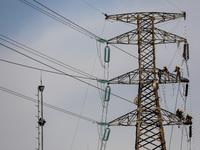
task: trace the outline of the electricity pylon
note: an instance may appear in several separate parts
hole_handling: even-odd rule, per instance
[[[161,108],[159,103],[158,86],[160,84],[165,84],[183,82],[189,82],[189,80],[180,76],[177,80],[177,76],[171,73],[167,74],[168,78],[166,80],[166,74],[159,76],[159,70],[161,69],[156,68],[155,53],[155,44],[162,44],[187,42],[185,38],[179,36],[165,31],[157,28],[154,25],[175,19],[182,18],[186,19],[186,13],[174,13],[152,12],[139,12],[137,13],[131,13],[111,15],[105,15],[106,19],[119,21],[122,22],[137,25],[137,28],[133,30],[108,40],[108,44],[117,44],[138,45],[138,58],[139,68],[119,76],[110,80],[109,79],[109,84],[138,84],[137,109],[130,112],[110,122],[109,121],[109,126],[136,126],[136,134],[135,149],[138,150],[158,150],[156,149],[166,150],[166,143],[164,135],[163,125],[180,125],[184,123],[176,115]]]

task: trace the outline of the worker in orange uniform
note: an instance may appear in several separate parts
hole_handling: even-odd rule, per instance
[[[180,68],[177,66],[175,66],[175,68],[174,72],[178,73],[177,74],[176,77],[176,81],[179,80],[180,80]]]
[[[166,83],[166,78],[168,78],[168,82],[170,80],[169,77],[169,72],[166,66],[165,65],[163,71],[165,74],[165,81]]]

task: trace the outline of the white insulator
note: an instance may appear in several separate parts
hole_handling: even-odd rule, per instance
[[[109,138],[110,132],[110,128],[107,128],[104,130],[103,141],[107,141]]]
[[[111,90],[110,86],[106,86],[105,90],[104,99],[105,101],[109,101],[110,99]]]
[[[106,62],[110,62],[110,47],[108,46],[106,46],[104,50],[104,61]]]

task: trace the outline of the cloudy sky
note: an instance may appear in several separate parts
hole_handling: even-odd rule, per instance
[[[37,100],[37,89],[42,76],[42,81],[45,86],[44,95],[44,101],[49,104],[58,108],[82,115],[94,120],[100,121],[102,116],[102,111],[101,92],[85,83],[89,83],[97,87],[97,82],[92,80],[81,78],[81,81],[69,76],[50,72],[43,71],[14,64],[15,63],[51,71],[58,72],[58,70],[63,73],[78,76],[83,76],[80,70],[87,73],[87,77],[93,76],[101,79],[106,78],[113,78],[122,74],[138,68],[137,59],[111,46],[111,60],[108,69],[103,69],[100,62],[104,59],[98,53],[99,51],[103,55],[105,44],[100,44],[93,39],[73,29],[66,25],[47,16],[18,0],[0,0],[0,66],[1,70],[0,87],[1,102],[0,109],[0,149],[5,150],[18,150],[33,149],[37,148],[37,109],[35,102],[16,96],[16,93],[30,97]],[[180,12],[185,11],[187,15],[186,21],[179,19],[157,26],[157,27],[187,38],[190,48],[189,72],[190,86],[189,95],[186,102],[186,113],[192,114],[194,123],[193,126],[193,136],[191,144],[192,148],[198,150],[200,146],[200,131],[199,126],[200,122],[199,99],[199,84],[200,62],[199,58],[200,54],[198,45],[200,32],[199,27],[200,22],[198,18],[200,14],[199,9],[200,2],[196,0],[175,0],[171,1],[165,0],[84,0],[37,0],[46,6],[94,34],[103,38],[108,39],[136,28],[135,26],[111,21],[105,21],[105,16],[101,13],[112,14],[134,12]],[[99,127],[94,123],[84,120],[79,120],[78,118],[48,107],[44,107],[44,117],[47,122],[44,127],[44,149],[75,150],[83,149],[88,150],[98,149],[99,141]],[[136,106],[126,100],[132,101],[137,94],[137,85],[111,85],[112,93],[124,98],[122,99],[112,95],[109,103],[108,112],[108,122],[126,113],[136,109]],[[107,143],[107,149],[112,150],[116,150],[125,149],[129,150],[134,149],[135,137],[135,127],[111,127],[111,132],[110,137]],[[172,72],[175,64],[181,66],[181,50],[177,49],[177,44],[157,46],[156,49],[157,68],[161,68],[166,64]],[[167,145],[167,149],[180,149],[182,144],[182,149],[187,149],[190,145],[187,141],[187,133],[184,126],[175,127],[165,127],[165,131]],[[184,108],[183,101],[180,95],[177,96],[178,85],[172,85],[160,86],[160,103],[163,108],[173,112],[177,101],[177,107]],[[61,62],[68,65],[58,65],[30,52],[37,51]],[[122,46],[118,46],[132,55],[137,56],[137,46]],[[79,70],[78,73],[71,70],[69,65]],[[184,64],[184,74],[187,78],[187,71]],[[26,0],[33,4],[39,6],[38,4],[31,0]],[[10,43],[15,41],[19,42],[14,45]],[[172,132],[172,139],[170,140],[171,130]]]

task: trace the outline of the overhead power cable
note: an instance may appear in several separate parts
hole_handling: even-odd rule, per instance
[[[80,118],[82,119],[90,122],[99,124],[100,122],[97,121],[89,118],[87,117],[82,116],[77,114],[61,108],[55,106],[47,103],[43,103],[45,104],[43,105],[47,107],[63,113],[79,118]],[[16,96],[27,100],[35,103],[38,103],[38,100],[35,99],[27,96],[25,95],[23,95],[14,91],[8,89],[0,86],[0,90],[5,92]]]
[[[106,39],[102,39],[102,38],[94,34],[82,27],[63,16],[56,12],[44,5],[35,0],[32,0],[41,6],[48,10],[48,11],[45,10],[37,6],[32,3],[25,0],[18,0],[20,1],[27,5],[44,14],[65,25],[85,35],[89,37],[98,41],[99,42],[104,43],[106,42],[107,44],[107,40]],[[134,56],[131,54],[121,49],[116,46],[115,47],[129,55],[135,57],[133,58],[137,58],[138,57]]]
[[[23,67],[32,69],[41,71],[55,74],[64,75],[65,75],[65,74],[58,72],[53,71],[40,68],[35,67],[22,64],[10,61],[2,59],[0,59],[0,61],[15,65]],[[78,78],[87,79],[94,80],[98,80],[95,78],[91,78],[83,77],[74,75],[70,75],[75,77]]]
[[[32,3],[25,0],[19,0],[22,2],[27,5],[44,14],[56,20],[57,21],[58,21],[63,24],[69,26],[71,28],[72,28],[77,31],[80,32],[85,35],[93,39],[98,40],[104,40],[102,39],[96,35],[87,30],[80,26],[68,19],[64,17],[58,13],[56,12],[44,5],[35,0],[32,1],[36,2],[39,5],[46,9],[46,10],[43,9],[37,6]]]
[[[43,65],[59,72],[74,79],[86,84],[91,86],[92,87],[93,87],[100,90],[104,91],[106,91],[96,86],[91,84],[76,77],[72,75],[66,73],[60,70],[45,63],[38,60],[23,53],[18,51],[19,50],[17,50],[6,45],[2,43],[0,43],[0,45],[1,45],[17,53],[26,57],[39,63]],[[127,101],[127,102],[135,104],[131,101],[126,99],[115,94],[112,93],[110,94],[116,97],[121,99],[122,100]]]
[[[40,52],[31,48],[16,41],[1,34],[0,35],[1,36],[3,37],[1,38],[0,39],[2,40],[17,47],[26,51],[37,56],[53,63],[55,63],[55,64],[70,70],[74,72],[82,75],[86,77],[87,78],[92,78],[96,79],[94,78],[98,79],[96,77],[92,76],[89,74],[78,69],[71,66],[67,64],[57,60]]]
[[[113,44],[109,44],[121,51],[137,59],[139,58],[129,53],[118,47]]]
[[[82,1],[88,5],[102,14],[105,15],[105,13],[104,13],[98,9],[88,2],[84,0],[80,0]]]
[[[168,0],[166,0],[166,1],[175,7],[179,10],[183,12],[180,8]]]
[[[86,101],[89,89],[89,87],[91,86],[87,85],[86,93],[85,94],[82,105],[79,115],[83,116],[82,115],[83,111]],[[72,150],[72,149],[74,145],[74,143],[77,133],[80,123],[80,119],[82,118],[79,118],[77,124],[73,138],[72,143],[70,147],[70,150]],[[92,69],[91,74],[93,74],[95,66],[96,60],[96,56],[95,58]],[[92,80],[89,80],[89,84],[91,81]]]

